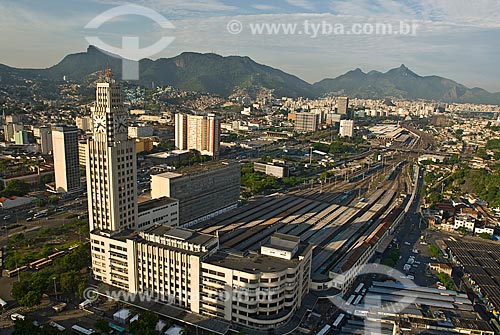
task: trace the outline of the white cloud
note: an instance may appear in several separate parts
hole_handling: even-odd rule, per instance
[[[270,10],[274,10],[278,9],[277,7],[270,5],[260,4],[256,4],[258,5],[252,5],[252,7],[258,10],[266,11]]]
[[[293,6],[309,10],[314,10],[315,8],[314,4],[311,2],[307,0],[286,0],[287,3]]]
[[[234,11],[238,9],[238,7],[228,5],[218,0],[190,0],[186,1],[172,0],[136,0],[132,1],[120,0],[92,0],[95,2],[103,4],[114,5],[130,4],[131,3],[147,7],[164,14],[187,16],[195,14],[219,13],[223,12]]]

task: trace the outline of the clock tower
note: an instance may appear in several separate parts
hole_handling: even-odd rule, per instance
[[[121,93],[121,87],[112,78],[111,71],[106,71],[106,78],[97,84],[96,95],[96,100],[92,116],[93,124],[93,136],[88,139],[86,152],[87,160],[86,170],[87,174],[87,187],[90,231],[98,230],[111,235],[127,229],[135,228],[137,220],[137,174],[135,142],[128,138],[128,112],[123,103]]]

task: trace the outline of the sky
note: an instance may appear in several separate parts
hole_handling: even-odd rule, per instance
[[[146,57],[153,59],[175,56],[185,51],[206,53],[212,52],[226,56],[232,55],[247,56],[260,63],[275,67],[313,83],[324,78],[335,77],[353,69],[386,71],[404,64],[419,75],[437,75],[455,80],[469,87],[480,87],[500,93],[500,67],[498,63],[500,52],[500,0],[255,0],[138,0],[125,2],[117,0],[0,0],[0,63],[15,67],[42,68],[56,64],[67,54],[85,51],[89,43],[87,37],[98,37],[106,45],[118,48],[122,46],[124,36],[137,36],[143,49],[165,38],[170,38],[171,43]],[[135,14],[111,15],[108,11],[126,5],[134,5]],[[369,33],[377,27],[392,25],[393,34]],[[108,12],[100,27],[87,25]],[[401,21],[405,27],[416,27],[408,35],[401,32]],[[162,18],[155,21],[152,17],[145,17],[143,13],[155,13]],[[259,27],[264,27],[261,34],[256,31]]]

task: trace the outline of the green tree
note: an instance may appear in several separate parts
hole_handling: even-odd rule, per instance
[[[21,180],[15,179],[7,182],[4,189],[1,193],[5,196],[23,196],[30,192],[31,188],[29,184]]]
[[[48,201],[49,205],[57,205],[59,203],[60,199],[57,195],[53,195],[49,197]]]
[[[130,332],[136,335],[156,335],[160,333],[155,330],[156,324],[158,323],[159,319],[158,315],[149,311],[147,311],[140,314],[139,319],[130,324]]]
[[[94,327],[98,330],[103,333],[106,333],[110,331],[111,329],[106,321],[107,320],[105,320],[101,318],[94,323]]]
[[[28,307],[32,307],[36,306],[40,304],[42,295],[40,292],[36,291],[30,290],[23,296],[18,300],[20,305]]]

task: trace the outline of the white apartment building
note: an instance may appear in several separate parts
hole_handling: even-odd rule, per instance
[[[468,214],[457,214],[454,219],[454,229],[456,230],[462,227],[466,229],[471,232],[475,232],[474,231],[476,220],[472,215]]]
[[[353,137],[354,135],[354,120],[342,120],[340,121],[340,125],[339,136],[342,137]]]
[[[181,113],[175,115],[175,145],[178,150],[189,150],[193,149],[198,151],[202,154],[216,157],[219,155],[220,147],[220,140],[221,124],[219,119],[214,114],[202,115],[195,115],[179,114]]]

